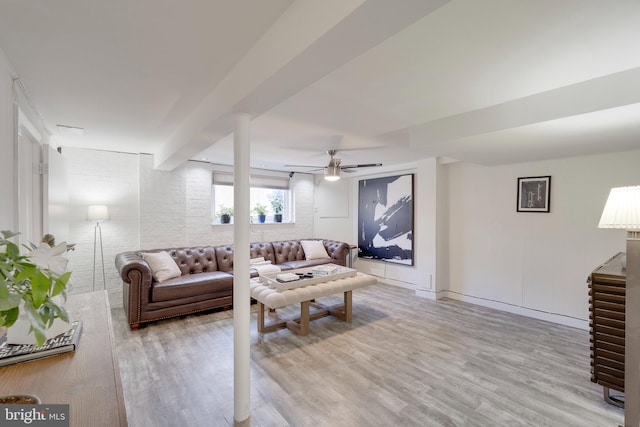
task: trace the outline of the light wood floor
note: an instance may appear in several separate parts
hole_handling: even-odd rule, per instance
[[[380,284],[353,291],[353,323],[348,324],[332,317],[312,321],[310,335],[302,338],[285,329],[262,336],[255,331],[256,313],[252,313],[251,354],[251,426],[575,426],[614,427],[622,423],[624,411],[602,402],[602,388],[590,382],[588,332],[451,300],[432,301],[419,298],[410,290]],[[230,312],[196,315],[153,323],[137,331],[129,331],[122,309],[113,309],[114,326],[129,426],[229,426],[233,424],[233,333]]]

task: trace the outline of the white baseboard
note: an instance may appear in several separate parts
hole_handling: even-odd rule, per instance
[[[379,276],[370,273],[366,273],[373,276],[377,278],[379,281],[389,285],[391,285],[407,289],[414,290],[416,289],[416,285],[412,283],[405,282]]]
[[[416,296],[427,299],[436,300],[443,298],[449,298],[494,309],[563,325],[585,330],[589,329],[588,320],[534,309],[498,301],[458,293],[450,290],[438,291],[419,288],[414,284],[376,276],[383,283],[415,291]]]
[[[495,309],[550,322],[585,330],[589,330],[588,320],[584,319],[580,319],[555,313],[547,312],[497,301],[461,294],[451,291],[444,291],[442,297],[446,297],[457,300],[470,303]]]
[[[436,292],[432,290],[420,289],[416,289],[416,296],[423,298],[434,300],[438,299],[437,296]]]

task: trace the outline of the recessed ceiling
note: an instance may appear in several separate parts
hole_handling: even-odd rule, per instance
[[[344,163],[408,164],[420,158],[438,156],[491,165],[636,149],[640,147],[640,24],[640,1],[554,0],[527,2],[488,0],[388,2],[382,0],[325,2],[259,1],[192,1],[159,5],[152,0],[103,2],[24,0],[0,2],[0,47],[32,97],[49,130],[62,145],[121,151],[153,153],[159,168],[173,168],[189,158],[232,165],[232,113],[242,110],[251,114],[251,159],[253,166],[286,171],[285,164],[325,165],[328,149],[337,149]],[[85,137],[67,139],[56,131],[56,123],[85,128]]]

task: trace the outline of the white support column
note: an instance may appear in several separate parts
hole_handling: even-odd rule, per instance
[[[239,113],[235,115],[234,144],[234,285],[233,289],[234,333],[234,422],[235,426],[244,425],[249,425],[250,409],[250,295],[249,282],[250,278],[249,251],[250,186],[249,182],[250,172],[250,116],[245,113]]]

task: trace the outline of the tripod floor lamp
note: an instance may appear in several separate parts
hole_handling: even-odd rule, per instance
[[[93,290],[95,290],[96,274],[96,256],[98,240],[99,239],[101,263],[103,279],[103,289],[106,289],[106,280],[104,264],[104,259],[102,238],[101,227],[100,223],[109,219],[108,207],[105,205],[90,205],[88,208],[87,220],[96,222],[94,229],[94,242],[93,265]]]

